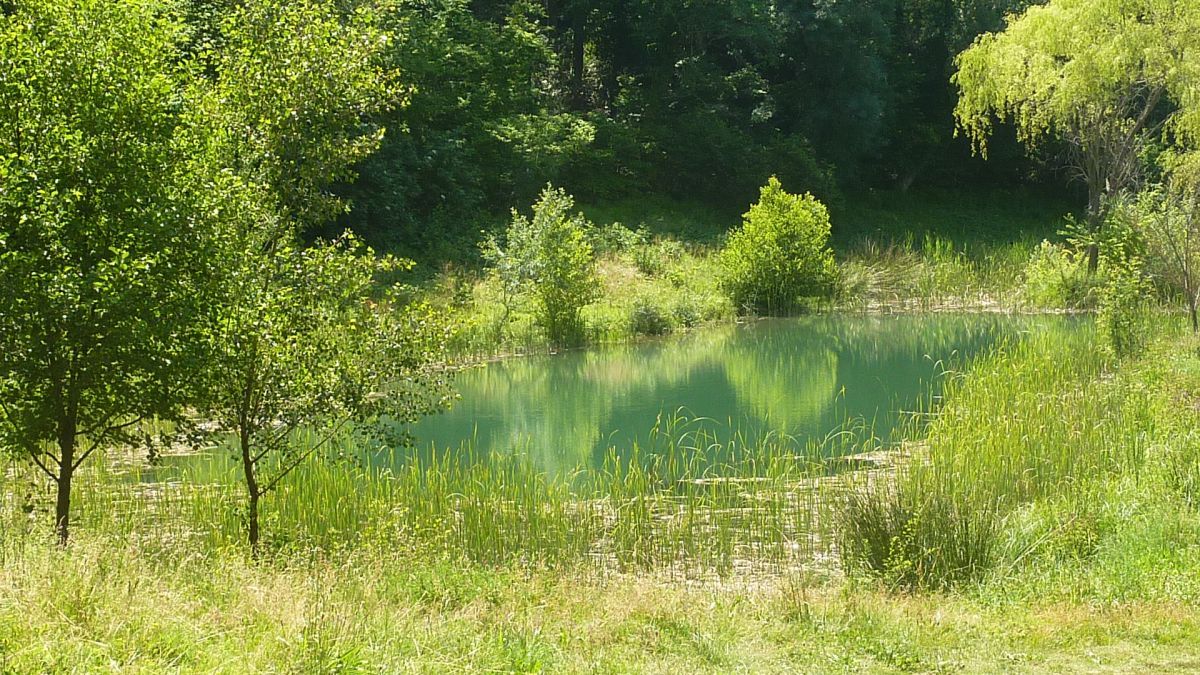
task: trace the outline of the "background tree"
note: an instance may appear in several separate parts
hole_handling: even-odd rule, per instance
[[[194,153],[180,104],[191,68],[180,52],[180,26],[162,13],[162,5],[131,0],[20,0],[0,22],[0,444],[27,457],[56,484],[55,523],[59,540],[66,544],[70,530],[72,477],[91,455],[127,439],[126,432],[141,419],[176,415],[198,366],[193,337],[211,314],[213,217],[222,210],[224,180],[191,170]]]
[[[1108,200],[1137,186],[1143,169],[1143,153],[1149,140],[1169,120],[1187,86],[1183,61],[1200,20],[1194,4],[1162,0],[1053,0],[1011,18],[1003,32],[984,35],[958,57],[954,80],[961,94],[955,112],[959,127],[984,154],[996,118],[1012,120],[1023,143],[1033,148],[1053,137],[1068,144],[1071,163],[1088,187],[1087,222],[1089,234],[1096,237],[1105,221]],[[1089,248],[1090,267],[1095,270],[1099,248],[1094,244]]]

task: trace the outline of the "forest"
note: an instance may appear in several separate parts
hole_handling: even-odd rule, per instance
[[[0,672],[1186,672],[1200,662],[1200,52],[1200,3],[1157,0],[0,0]]]

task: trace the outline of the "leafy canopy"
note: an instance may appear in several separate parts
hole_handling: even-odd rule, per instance
[[[737,305],[757,311],[787,311],[795,307],[799,298],[826,296],[832,292],[836,274],[836,266],[828,242],[831,228],[827,208],[810,194],[795,195],[785,192],[778,178],[772,177],[760,192],[760,198],[744,216],[743,226],[732,232],[720,255],[721,285]]]
[[[181,51],[183,30],[158,4],[131,0],[21,0],[0,18],[0,446],[23,453],[57,484],[56,521],[61,542],[68,539],[72,475],[93,452],[130,439],[127,432],[142,418],[175,417],[193,393],[204,361],[199,334],[214,315],[222,279],[216,262],[225,214],[242,210],[232,202],[240,184],[232,175],[210,169],[203,133],[189,114],[188,83],[196,77],[194,62]]]
[[[1140,114],[1154,115],[1154,104],[1166,95],[1178,106],[1195,104],[1198,60],[1192,45],[1200,25],[1200,5],[1174,0],[1053,0],[1010,18],[1004,32],[983,34],[957,58],[957,73],[953,76],[960,95],[955,112],[959,127],[979,150],[985,152],[996,119],[1013,121],[1022,141],[1033,146],[1055,135],[1083,144],[1094,143],[1109,126],[1122,133],[1135,133]]]
[[[179,103],[189,68],[178,52],[180,27],[148,3],[87,0],[26,0],[0,20],[0,397],[4,412],[0,429],[6,446],[24,448],[40,459],[42,442],[64,443],[77,434],[103,444],[130,418],[169,413],[194,364],[187,349],[189,333],[208,312],[210,207],[219,197],[221,186],[189,168],[190,147]]]

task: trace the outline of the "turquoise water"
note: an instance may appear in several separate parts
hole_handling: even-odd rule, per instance
[[[696,420],[688,428],[705,427],[718,439],[738,435],[750,443],[764,434],[783,434],[803,445],[850,425],[867,428],[886,442],[907,411],[927,408],[931,396],[936,396],[947,372],[966,367],[970,359],[1003,340],[1015,339],[1027,331],[1071,329],[1075,321],[1060,317],[1020,317],[977,315],[823,316],[767,321],[709,329],[656,342],[506,360],[461,372],[455,380],[462,400],[449,412],[424,420],[413,428],[418,448],[456,448],[485,457],[494,452],[522,452],[541,469],[552,473],[599,465],[612,447],[619,453],[644,440],[661,415],[681,414]]]

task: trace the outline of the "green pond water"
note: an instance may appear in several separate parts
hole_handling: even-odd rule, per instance
[[[928,407],[931,397],[937,395],[948,371],[965,368],[971,359],[1003,340],[1017,339],[1028,331],[1073,330],[1079,321],[1063,317],[979,315],[819,316],[705,329],[688,335],[642,344],[511,359],[463,371],[455,379],[462,398],[450,412],[425,419],[413,428],[418,450],[453,448],[485,458],[494,453],[519,452],[548,474],[601,465],[611,448],[620,453],[638,443],[644,448],[659,416],[682,415],[692,420],[687,429],[703,428],[718,443],[733,437],[750,444],[765,434],[785,435],[803,447],[837,430],[855,426],[887,442],[908,412]]]
[[[715,327],[651,342],[508,359],[461,371],[454,380],[461,397],[452,410],[425,419],[409,430],[415,440],[414,448],[369,453],[361,459],[378,471],[393,468],[419,457],[450,451],[466,463],[487,462],[497,455],[515,455],[538,471],[560,476],[601,467],[613,452],[622,462],[631,458],[635,444],[643,460],[654,454],[665,436],[684,439],[678,446],[705,448],[691,456],[704,465],[729,460],[733,451],[752,452],[765,435],[783,443],[786,452],[834,454],[849,452],[871,438],[884,443],[897,440],[897,427],[934,402],[950,373],[966,370],[973,359],[1003,341],[1014,341],[1033,331],[1073,331],[1082,328],[1083,320],[1062,316],[938,315],[909,316],[818,316]],[[141,473],[138,480],[153,481],[174,477],[184,469],[196,483],[220,483],[238,479],[240,468],[229,447],[198,455],[166,457],[161,465]],[[650,431],[668,417],[689,420],[655,439]],[[830,443],[817,448],[821,441],[849,428],[835,438],[859,443]]]

